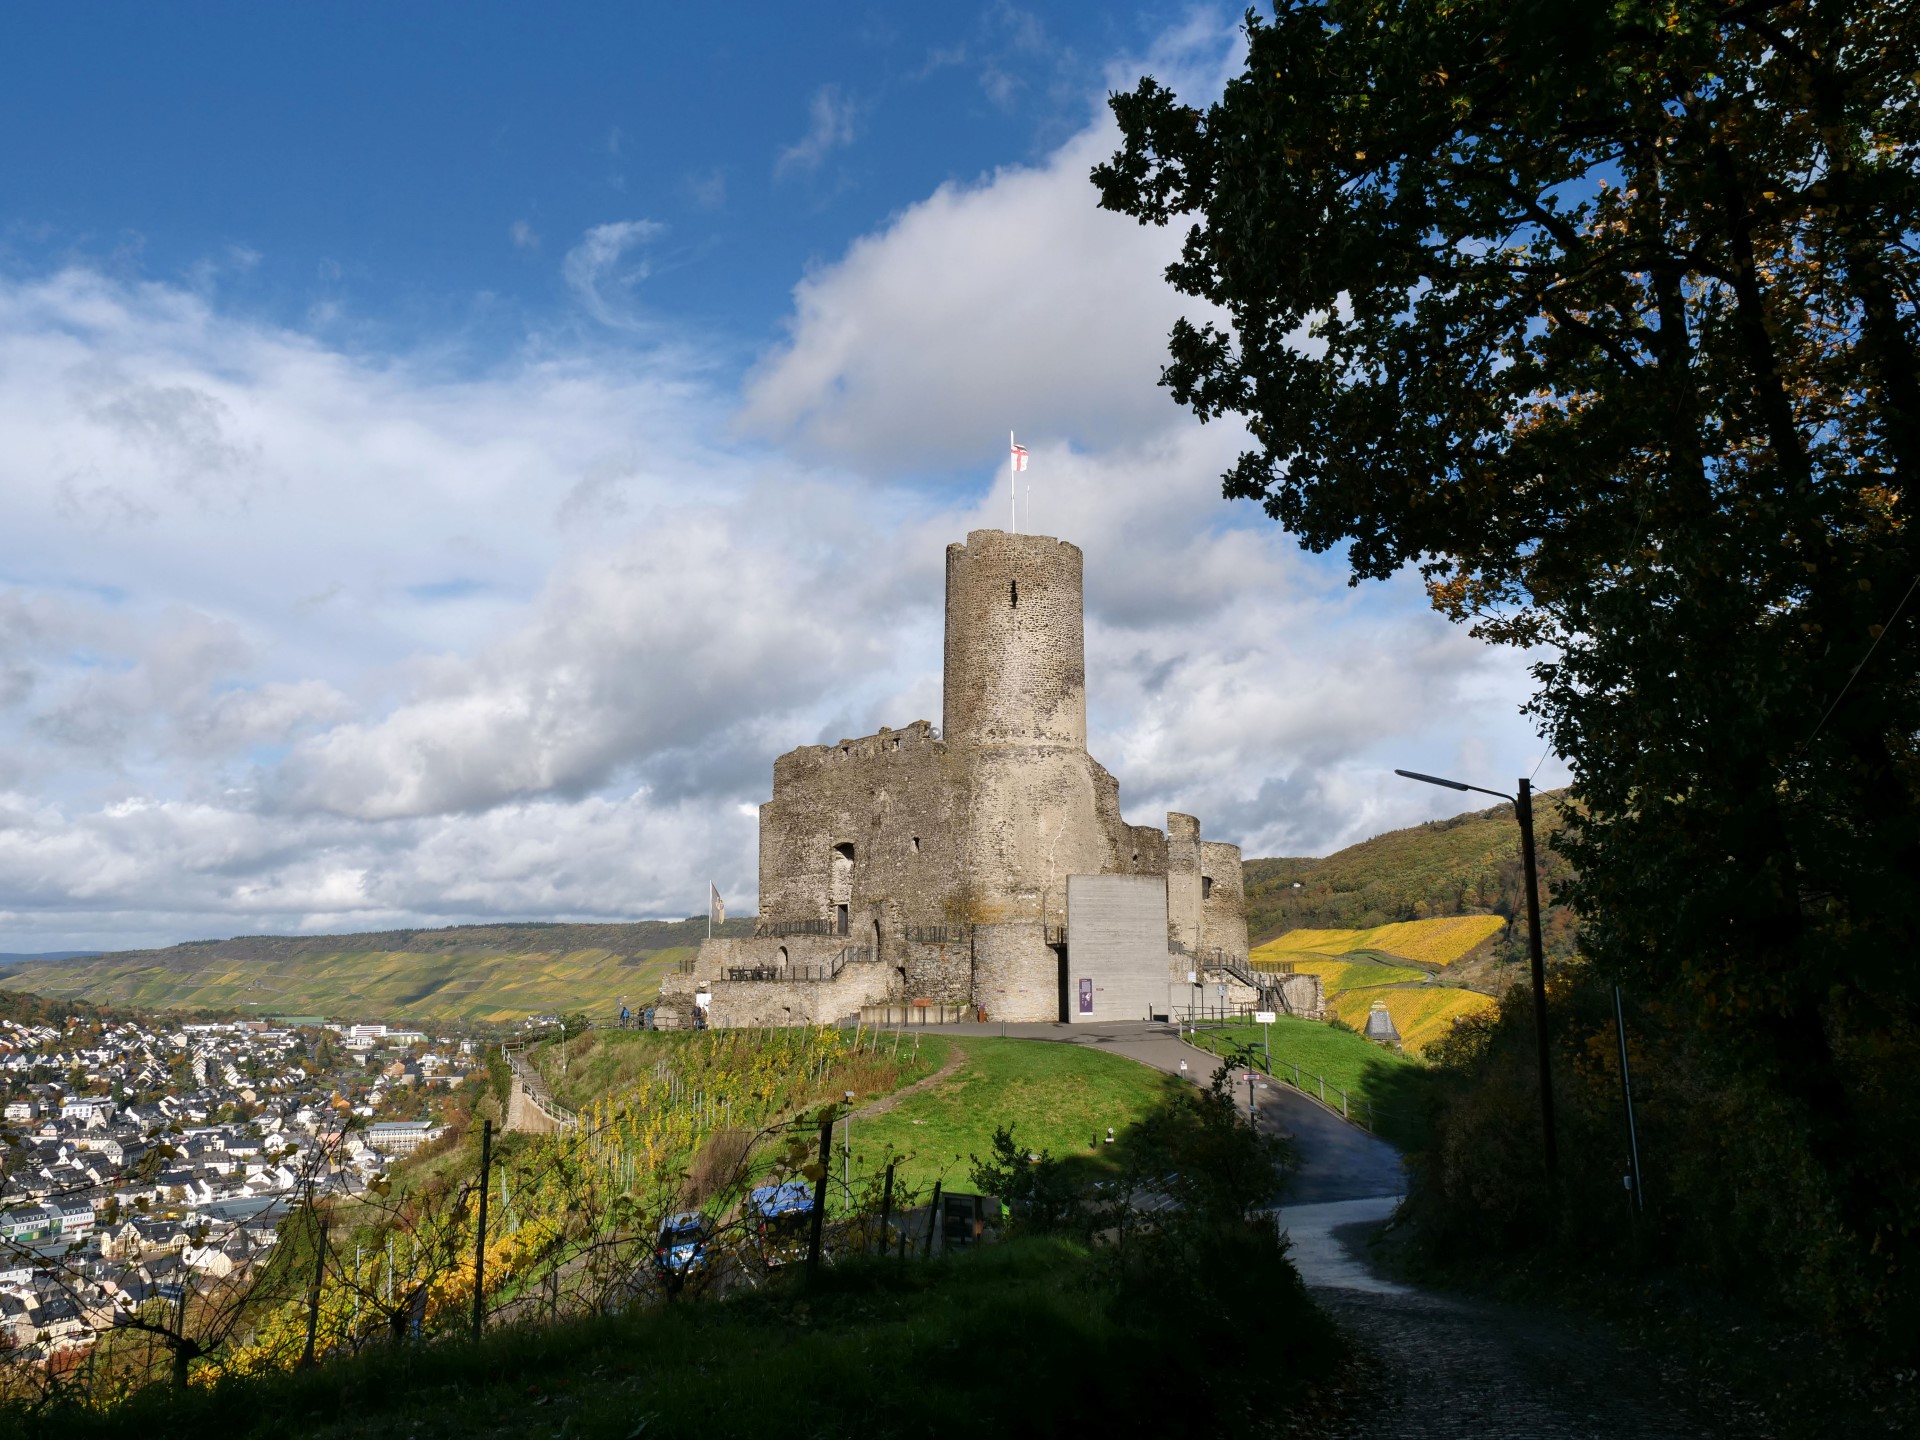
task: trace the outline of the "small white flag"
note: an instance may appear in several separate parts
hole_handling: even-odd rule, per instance
[[[1011,466],[1014,472],[1024,472],[1028,467],[1028,452],[1025,447],[1014,444],[1011,449]]]
[[[724,901],[716,886],[710,884],[710,919],[713,924],[723,924],[726,918]]]

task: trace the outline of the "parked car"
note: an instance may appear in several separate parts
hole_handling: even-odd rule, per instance
[[[754,1240],[762,1262],[771,1269],[806,1258],[814,1206],[813,1186],[805,1180],[793,1180],[781,1184],[758,1187],[749,1194],[748,1206]]]
[[[699,1212],[683,1212],[668,1216],[661,1224],[656,1240],[655,1267],[665,1281],[675,1287],[686,1282],[691,1276],[707,1264],[711,1233],[704,1217]]]

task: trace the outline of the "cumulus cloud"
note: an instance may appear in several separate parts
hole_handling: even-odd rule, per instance
[[[646,259],[629,259],[630,254],[665,231],[664,224],[642,219],[603,224],[589,228],[579,243],[568,252],[562,264],[562,277],[584,309],[602,323],[615,328],[633,328],[637,322],[633,291],[652,271]]]
[[[1429,613],[1411,584],[1348,590],[1336,562],[1304,555],[1256,512],[1222,504],[1217,479],[1244,439],[1232,425],[1196,426],[1154,384],[1178,301],[1159,278],[1178,238],[1095,210],[1085,173],[1113,142],[1098,119],[1042,160],[936,191],[798,282],[788,336],[736,394],[634,322],[654,221],[626,220],[589,229],[560,267],[582,309],[655,343],[571,351],[549,338],[486,372],[452,376],[438,360],[360,356],[222,311],[212,290],[119,282],[79,268],[0,288],[0,528],[12,541],[0,583],[0,950],[51,949],[260,930],[320,930],[462,920],[692,914],[711,878],[740,910],[754,904],[754,812],[782,750],[938,715],[944,544],[1008,522],[1003,429],[1015,423],[1033,454],[1020,522],[1085,549],[1092,749],[1118,776],[1130,820],[1186,809],[1252,853],[1312,853],[1448,810],[1447,796],[1392,780],[1391,767],[1519,774],[1540,752],[1515,707],[1527,688],[1518,657],[1485,651]],[[1169,43],[1205,80],[1231,43],[1204,26]],[[835,91],[815,114],[822,155],[851,136],[852,111]]]
[[[856,107],[852,99],[842,94],[839,86],[830,83],[816,90],[809,103],[809,129],[800,139],[780,152],[775,165],[776,177],[817,171],[833,151],[851,144],[856,137]]]
[[[749,381],[741,419],[748,432],[879,471],[941,463],[1012,424],[1106,448],[1165,430],[1173,408],[1157,384],[1166,335],[1186,306],[1159,278],[1178,248],[1178,237],[1096,209],[1087,171],[1112,148],[1103,129],[1077,137],[1040,166],[1008,168],[972,185],[948,184],[796,286],[789,341],[765,360]]]
[[[650,756],[729,747],[741,722],[776,713],[802,723],[803,708],[829,686],[885,668],[883,634],[847,618],[873,612],[861,573],[840,574],[752,537],[746,512],[703,510],[660,515],[618,548],[585,556],[556,578],[523,625],[470,660],[448,658],[425,667],[417,693],[375,723],[343,725],[302,744],[289,759],[277,790],[283,804],[370,819],[484,810],[510,799],[549,794],[584,795]],[[772,534],[790,533],[803,517],[766,494],[751,513]],[[831,496],[814,496],[814,515],[847,508]]]

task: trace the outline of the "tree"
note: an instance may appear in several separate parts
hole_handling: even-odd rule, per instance
[[[1596,970],[1678,1009],[1730,1073],[1783,1101],[1833,1204],[1834,1252],[1850,1256],[1860,1301],[1882,1324],[1915,1294],[1915,1223],[1891,1198],[1920,1188],[1909,1146],[1889,1141],[1920,1119],[1907,1082],[1920,1055],[1920,653],[1913,616],[1920,547],[1912,512],[1920,459],[1919,237],[1920,11],[1888,0],[1626,0],[1546,6],[1522,0],[1296,0],[1247,23],[1248,67],[1208,109],[1186,105],[1151,78],[1112,101],[1125,144],[1094,176],[1103,204],[1149,223],[1190,223],[1171,281],[1226,317],[1176,326],[1163,382],[1203,419],[1242,416],[1252,443],[1224,481],[1227,496],[1253,499],[1315,551],[1345,546],[1356,582],[1418,566],[1437,608],[1494,642],[1543,647],[1531,710],[1576,775],[1560,849],[1580,872],[1568,889]]]

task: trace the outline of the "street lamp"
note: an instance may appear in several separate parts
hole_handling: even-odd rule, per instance
[[[844,1101],[847,1113],[843,1131],[843,1188],[849,1212],[851,1208],[850,1171],[852,1106],[855,1096],[853,1090],[845,1090]]]
[[[1538,1082],[1541,1103],[1543,1146],[1547,1172],[1551,1177],[1557,1168],[1557,1147],[1549,1064],[1547,1010],[1530,779],[1519,779],[1517,796],[1434,776],[1397,769],[1396,775],[1458,791],[1488,794],[1512,802],[1521,832],[1537,1053]]]

